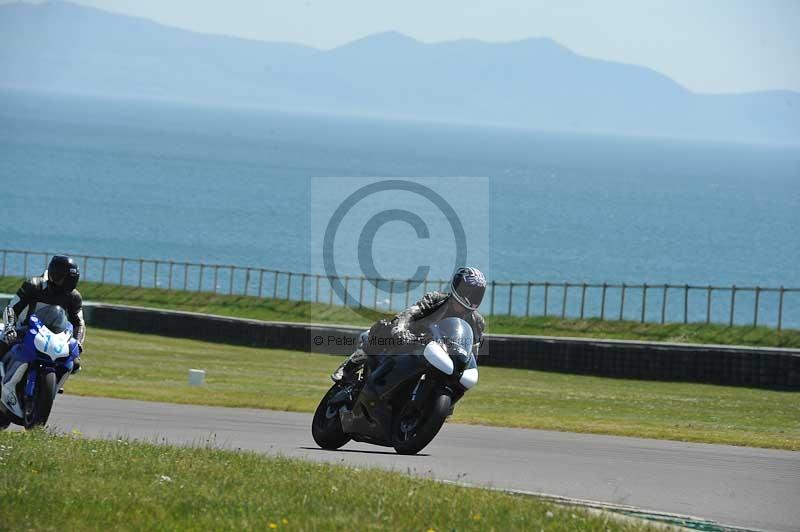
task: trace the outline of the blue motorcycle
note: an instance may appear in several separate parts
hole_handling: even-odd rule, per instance
[[[0,364],[0,429],[6,428],[12,422],[28,429],[45,425],[49,417],[55,397],[68,378],[80,353],[78,343],[73,337],[73,328],[61,306],[41,306],[28,319],[27,328],[20,331],[21,340],[13,345]]]

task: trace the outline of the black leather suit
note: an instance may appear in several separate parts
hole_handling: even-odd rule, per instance
[[[67,314],[68,319],[73,327],[73,335],[82,347],[85,337],[86,330],[82,308],[82,296],[77,289],[66,291],[48,281],[43,277],[33,277],[23,283],[10,303],[17,318],[17,326],[27,325],[27,319],[36,309],[37,305],[41,304],[61,306]],[[4,350],[4,346],[0,346],[0,350]]]

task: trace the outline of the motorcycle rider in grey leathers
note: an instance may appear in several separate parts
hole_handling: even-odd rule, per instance
[[[334,382],[348,381],[370,356],[386,351],[386,346],[402,346],[408,343],[418,341],[428,335],[430,325],[448,317],[457,317],[463,319],[472,327],[474,340],[473,352],[476,358],[485,328],[485,320],[477,311],[486,290],[486,278],[478,268],[466,267],[457,270],[452,279],[449,293],[435,292],[426,293],[417,303],[397,314],[392,320],[380,320],[370,329],[369,336],[370,340],[358,348],[331,376]],[[382,342],[374,341],[376,337],[384,337]]]

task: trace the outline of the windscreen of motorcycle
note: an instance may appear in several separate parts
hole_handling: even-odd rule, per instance
[[[441,344],[447,351],[450,356],[458,358],[467,363],[470,359],[473,346],[473,334],[472,329],[467,322],[460,318],[454,317],[448,317],[430,326],[433,339]]]
[[[72,328],[67,319],[65,311],[60,306],[46,306],[38,309],[31,317],[31,332],[35,332],[34,345],[38,351],[47,355],[54,360],[70,356],[70,347],[69,343]]]
[[[38,321],[49,329],[52,333],[59,334],[64,332],[71,328],[71,324],[68,322],[66,311],[61,307],[57,305],[45,305],[39,304],[35,310],[34,315]]]

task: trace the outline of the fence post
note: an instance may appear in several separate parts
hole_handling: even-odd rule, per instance
[[[230,271],[229,288],[229,292],[228,292],[231,296],[233,293],[233,289],[235,274],[235,268],[234,266],[230,266]]]
[[[349,276],[345,276],[344,279],[345,279],[344,290],[344,300],[343,304],[346,308],[348,306],[349,286]]]
[[[624,317],[624,306],[625,298],[626,284],[623,282],[621,285],[621,296],[620,303],[619,320],[622,321]]]
[[[2,268],[2,275],[6,277],[7,271],[7,251],[3,249]]]
[[[292,271],[288,272],[287,286],[286,293],[286,299],[287,301],[291,299],[291,284],[293,273]]]
[[[543,300],[544,309],[543,316],[546,317],[548,316],[549,292],[549,282],[545,282],[544,285],[544,302]]]
[[[388,309],[392,311],[393,303],[394,281],[394,279],[390,279],[389,294],[389,298]]]
[[[259,268],[259,274],[258,293],[258,297],[261,298],[263,293],[263,280],[264,274],[265,272],[263,268]]]
[[[188,278],[189,266],[188,262],[183,262],[184,268],[184,274],[183,291],[187,291],[188,285]]]
[[[526,305],[526,309],[525,316],[529,318],[530,312],[531,290],[532,286],[532,282],[528,280],[527,284]]]
[[[758,321],[759,307],[759,303],[761,288],[757,285],[755,291],[754,314],[753,327],[757,327]]]
[[[120,268],[119,285],[123,285],[124,279],[124,274],[125,260],[123,257],[121,260]]]
[[[205,264],[201,262],[200,267],[199,278],[197,291],[200,292],[202,291],[204,274]]]
[[[643,288],[642,301],[641,318],[640,322],[643,323],[645,322],[646,314],[646,306],[647,290],[648,286],[647,283],[643,283],[642,288]]]
[[[103,257],[102,261],[101,278],[101,284],[105,284],[105,278],[106,270],[107,258]]]
[[[508,308],[507,311],[508,316],[512,316],[512,308],[513,292],[514,282],[509,280]]]
[[[684,324],[688,324],[688,303],[689,285],[685,283],[684,290]]]
[[[410,285],[410,281],[406,278],[405,285],[405,308],[409,308],[409,301]]]
[[[27,278],[28,262],[28,253],[26,250],[23,254],[23,277]]]
[[[251,268],[247,266],[246,270],[246,274],[244,290],[243,295],[247,296],[248,294],[250,280],[251,274]]]
[[[707,288],[707,305],[706,320],[706,324],[709,324],[711,319],[711,315],[712,293],[712,287],[710,284]]]
[[[564,319],[566,316],[566,311],[567,295],[569,284],[568,282],[564,282],[562,304],[561,318]]]
[[[273,299],[277,299],[278,281],[278,271],[274,271],[273,274]]]
[[[373,304],[372,308],[376,310],[377,310],[378,306],[378,296],[380,279],[376,278],[375,281],[374,287]]]
[[[302,273],[301,280],[301,288],[300,301],[305,301],[305,286],[307,277],[307,273]]]
[[[138,287],[142,287],[143,266],[143,259],[139,257],[138,262],[139,266],[138,283]]]
[[[360,277],[359,284],[359,295],[358,308],[363,308],[363,297],[364,281],[364,277]]]
[[[319,274],[315,274],[315,297],[314,301],[315,303],[319,303],[320,283],[320,276]]]
[[[496,284],[495,280],[492,280],[491,285],[492,293],[491,298],[490,315],[494,315],[495,303],[495,292]],[[427,280],[426,282],[426,287],[427,285]]]
[[[172,290],[172,283],[173,265],[173,261],[169,261],[168,276],[168,290]]]
[[[583,283],[582,284],[581,301],[580,310],[580,319],[582,320],[584,319],[585,297],[586,289],[587,287],[585,282]]]
[[[601,309],[600,320],[604,320],[606,298],[607,284],[605,281],[602,286],[601,299]]]
[[[731,292],[730,318],[729,322],[729,326],[733,326],[734,321],[735,305],[736,285],[732,285]]]
[[[783,304],[785,288],[782,285],[779,290],[779,300],[778,313],[777,330],[781,332],[782,324]]]
[[[88,279],[88,256],[84,256],[83,267],[83,271],[82,275],[86,276],[84,278]]]
[[[668,290],[668,286],[665,282],[663,289],[662,299],[661,320],[661,324],[665,324],[665,319],[667,300]]]
[[[160,261],[155,261],[154,270],[154,287],[155,289],[158,285],[158,272]]]

